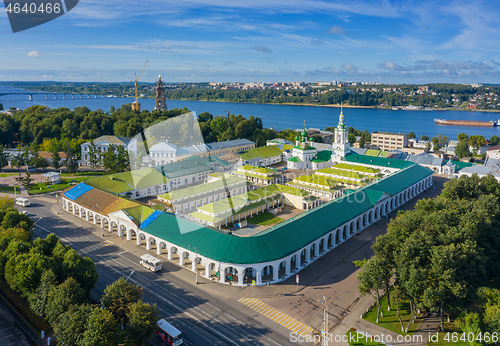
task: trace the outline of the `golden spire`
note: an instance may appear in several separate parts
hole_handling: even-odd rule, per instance
[[[158,77],[160,81],[161,79],[161,73],[159,73],[159,77]]]

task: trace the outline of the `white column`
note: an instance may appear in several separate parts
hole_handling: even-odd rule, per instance
[[[151,238],[146,238],[146,248],[147,250],[151,250]]]
[[[272,279],[274,282],[278,281],[279,265],[279,264],[275,267],[276,266],[271,266],[273,269],[273,275]]]
[[[258,285],[262,284],[262,268],[258,268],[260,269],[256,269],[256,284]]]
[[[220,282],[224,283],[225,281],[225,269],[221,269],[219,273],[220,275]]]
[[[184,252],[181,252],[180,255],[180,265],[184,265],[185,263]]]
[[[168,252],[167,256],[168,260],[173,260],[173,254],[172,247],[170,247],[169,249],[168,247]]]
[[[137,245],[140,246],[141,244],[141,234],[138,233],[137,236]]]
[[[238,273],[238,285],[243,285],[244,275],[244,274],[243,270],[239,270]]]
[[[209,279],[210,277],[210,263],[206,263],[208,264],[205,264],[205,273],[204,277]]]

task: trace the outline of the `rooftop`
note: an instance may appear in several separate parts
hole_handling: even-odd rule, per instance
[[[92,187],[105,191],[118,194],[124,193],[135,190],[165,184],[170,181],[160,173],[153,168],[144,168],[142,169],[119,173],[106,175],[86,180],[86,184]]]

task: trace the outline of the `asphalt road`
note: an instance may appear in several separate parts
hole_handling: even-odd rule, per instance
[[[162,317],[182,331],[187,345],[266,345],[271,346],[290,345],[289,330],[246,308],[234,298],[216,295],[197,286],[189,284],[175,273],[184,269],[168,261],[164,261],[162,270],[156,273],[151,272],[139,265],[139,256],[120,246],[126,242],[106,232],[106,238],[115,244],[85,254],[94,260],[100,278],[92,293],[94,299],[98,301],[106,286],[121,277],[127,277],[130,282],[137,283],[144,287],[143,299],[151,304],[155,303],[161,310]],[[79,250],[104,241],[97,228],[90,224],[71,215],[71,223],[59,217],[50,209],[54,205],[46,197],[41,199],[31,198],[31,206],[19,210],[26,210],[35,221],[42,217],[34,228],[34,237],[45,237],[50,233],[54,233],[64,242]],[[67,211],[59,210],[67,215]]]

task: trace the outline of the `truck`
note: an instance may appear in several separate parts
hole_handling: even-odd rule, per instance
[[[178,346],[183,344],[183,339],[182,334],[179,330],[169,323],[164,319],[160,319],[162,320],[157,321],[157,328],[155,334],[161,338],[167,345],[174,346]]]

